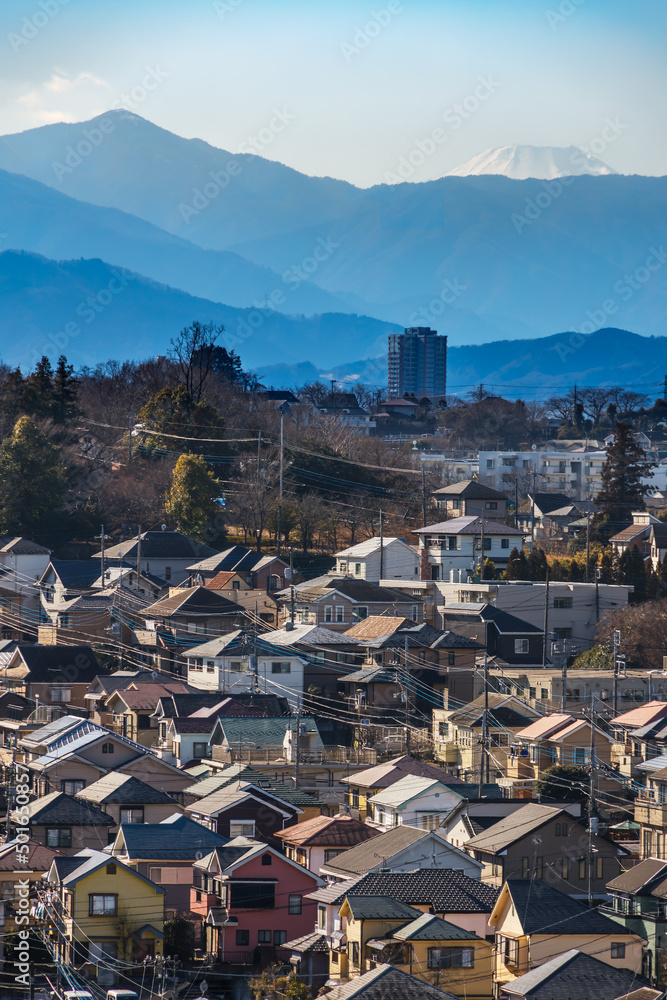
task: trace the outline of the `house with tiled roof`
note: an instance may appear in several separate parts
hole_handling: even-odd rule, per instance
[[[610,724],[614,734],[615,742],[612,748],[612,764],[625,776],[633,779],[641,775],[637,765],[656,756],[656,751],[667,751],[667,701],[649,700],[647,703],[622,714],[611,720]],[[649,681],[654,679],[649,674]]]
[[[336,671],[346,664],[359,665],[363,658],[363,651],[355,638],[322,625],[312,624],[295,624],[287,620],[282,627],[262,634],[262,639],[279,654],[290,652],[304,659],[303,678],[304,690],[318,689],[318,693],[326,694],[335,694],[338,689]]]
[[[480,737],[485,724],[492,749],[490,770],[496,778],[503,777],[514,734],[525,727],[528,722],[539,718],[539,712],[512,695],[490,692],[486,696],[482,696],[459,708],[433,708],[432,713],[432,732],[436,758],[451,768],[457,776],[469,779],[479,775],[482,749]]]
[[[365,821],[371,823],[383,832],[402,823],[424,829],[436,829],[441,822],[464,797],[453,787],[449,787],[438,780],[427,776],[406,775],[388,787],[377,792],[367,800],[370,811]]]
[[[613,968],[605,962],[596,957],[572,948],[517,978],[509,981],[502,986],[499,994],[500,1000],[570,1000],[581,997],[591,1000],[664,1000],[664,991],[651,988],[644,978],[626,970]]]
[[[667,933],[667,860],[652,857],[645,859],[610,881],[607,886],[610,898],[600,909],[623,930],[636,934],[646,942],[644,949],[642,974],[654,983],[661,975],[661,966],[665,937]]]
[[[102,699],[100,715],[102,722],[110,731],[119,733],[147,747],[155,745],[157,734],[157,725],[153,720],[153,715],[157,701],[161,697],[192,692],[195,690],[182,680],[171,679],[161,674],[158,679],[138,677],[125,686],[120,687]]]
[[[239,836],[253,838],[277,847],[282,846],[277,834],[285,828],[297,823],[302,811],[298,806],[283,800],[273,791],[245,782],[237,781],[223,786],[186,807],[186,813],[199,823],[226,838],[233,838]]]
[[[193,584],[200,580],[205,583],[221,572],[233,572],[243,579],[249,588],[269,593],[284,587],[287,582],[286,571],[289,565],[277,556],[265,555],[242,545],[236,545],[217,553],[213,553],[191,564],[188,568],[190,579]]]
[[[595,957],[615,969],[642,973],[642,937],[620,926],[598,909],[590,909],[585,901],[576,899],[542,880],[509,879],[504,884],[489,920],[496,937],[494,978],[497,984],[504,984],[555,958],[571,947]]]
[[[0,917],[3,934],[10,934],[17,930],[16,917],[20,915],[19,907],[21,899],[17,873],[21,872],[20,878],[23,885],[27,885],[31,905],[35,903],[43,886],[43,873],[48,870],[54,858],[60,855],[59,850],[48,848],[32,837],[25,843],[19,844],[8,831],[9,839],[5,844],[0,846],[0,908],[4,907],[4,912]]]
[[[483,865],[448,841],[444,829],[426,830],[405,824],[401,824],[370,840],[348,849],[323,864],[319,872],[328,879],[338,882],[359,877],[370,872],[389,869],[393,872],[409,872],[429,861],[434,867],[457,870],[470,877],[479,880]]]
[[[353,625],[371,616],[387,614],[396,617],[409,617],[416,623],[423,619],[423,599],[421,594],[409,596],[402,592],[367,581],[350,577],[326,576],[306,583],[295,588],[295,611],[297,624],[318,624],[337,632],[345,632]],[[289,588],[275,594],[279,607],[280,624],[292,619],[292,594]]]
[[[468,479],[455,483],[451,483],[432,492],[431,496],[438,510],[444,513],[447,518],[454,518],[464,516],[481,516],[498,521],[504,520],[507,515],[507,496],[501,492],[474,479]]]
[[[86,803],[91,803],[105,811],[114,821],[115,827],[133,823],[158,823],[175,813],[182,812],[182,807],[168,794],[133,776],[119,772],[110,772],[77,792],[75,798]]]
[[[605,898],[607,882],[621,872],[621,863],[628,855],[627,849],[596,833],[591,836],[593,860],[591,869],[588,852],[581,852],[582,839],[587,837],[584,823],[570,814],[563,806],[528,803],[519,809],[506,816],[473,837],[464,845],[466,851],[484,864],[483,880],[499,887],[509,879],[540,879],[548,877],[553,887],[577,898],[585,898],[590,890],[595,898]]]
[[[406,775],[415,775],[433,779],[454,787],[461,782],[443,769],[405,754],[342,778],[340,782],[348,788],[347,801],[348,808],[358,811],[359,817],[363,820],[374,811],[368,800],[377,793],[388,788]]]
[[[460,570],[465,576],[477,573],[483,559],[489,559],[500,569],[506,568],[512,548],[522,546],[526,532],[484,516],[462,516],[420,528],[415,531],[419,538],[420,564],[420,579],[453,580]]]
[[[74,855],[84,849],[104,847],[108,842],[115,824],[113,817],[97,806],[80,800],[73,796],[60,791],[55,791],[33,800],[27,806],[31,836],[37,843],[55,850],[64,855]]]
[[[619,557],[635,548],[637,549],[642,557],[650,556],[650,538],[651,530],[654,525],[660,526],[664,523],[647,511],[635,511],[631,513],[633,523],[608,539],[610,543]]]
[[[356,845],[370,841],[380,835],[379,831],[347,814],[333,816],[321,816],[301,822],[276,832],[276,836],[284,845],[287,856],[319,875],[321,867]]]
[[[301,811],[301,823],[321,815],[323,803],[311,793],[301,788],[294,787],[293,783],[281,780],[246,764],[241,763],[231,765],[203,776],[184,789],[183,798],[186,805],[191,805],[228,786],[236,786],[241,783],[253,786],[260,790],[266,790],[290,805],[298,807]],[[190,768],[188,773],[193,774]]]
[[[106,557],[110,565],[115,561],[125,561],[136,567],[139,562],[143,571],[152,574],[174,587],[180,584],[189,577],[189,568],[194,562],[216,555],[215,550],[210,546],[177,531],[163,530],[149,530],[141,533],[141,538],[133,537],[121,542],[115,542],[106,549]],[[102,552],[94,553],[93,559],[101,559]]]
[[[19,644],[0,670],[0,686],[6,690],[15,691],[33,700],[38,699],[41,705],[87,707],[85,698],[90,682],[107,671],[98,661],[95,653],[90,645],[53,646],[26,645]]]
[[[191,891],[190,912],[198,917],[205,931],[206,951],[221,962],[230,961],[244,965],[266,965],[276,961],[284,962],[290,954],[283,949],[288,939],[299,938],[312,933],[315,920],[316,905],[309,895],[324,883],[321,879],[274,848],[253,838],[238,837],[206,854],[193,865],[194,884]]]
[[[424,1000],[424,981],[412,975],[387,964],[383,964],[330,990],[326,995],[331,1000],[399,1000]],[[458,1000],[452,993],[439,987],[429,986],[428,997],[432,1000]]]

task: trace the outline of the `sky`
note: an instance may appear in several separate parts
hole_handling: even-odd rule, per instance
[[[667,155],[663,94],[667,88],[667,5],[650,0],[384,0],[110,0],[4,0],[0,6],[0,133],[16,132],[57,121],[83,121],[120,105],[183,137],[197,137],[232,152],[253,151],[312,175],[329,175],[363,186],[399,180],[424,181],[439,177],[487,148],[512,144],[580,146],[622,173],[665,174]],[[423,161],[405,177],[407,159],[415,148],[424,152]]]

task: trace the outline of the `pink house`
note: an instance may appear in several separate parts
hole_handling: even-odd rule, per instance
[[[276,950],[287,942],[311,932],[316,924],[316,903],[307,896],[324,883],[322,879],[266,844],[238,836],[194,864],[194,883],[191,893],[191,911],[201,918],[201,946],[218,961],[242,965],[266,965],[276,960]],[[281,961],[289,957],[287,952],[277,955]]]

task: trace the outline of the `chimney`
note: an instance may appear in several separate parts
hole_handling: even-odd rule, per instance
[[[451,568],[450,571],[449,577],[450,577],[449,581],[452,585],[455,581],[455,572],[454,568]]]

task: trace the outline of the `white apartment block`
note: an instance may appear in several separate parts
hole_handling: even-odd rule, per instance
[[[512,491],[517,477],[524,488],[532,488],[532,474],[536,476],[536,489],[542,492],[563,492],[580,499],[590,498],[598,493],[602,484],[601,475],[606,456],[605,451],[576,451],[552,450],[508,451],[479,451],[479,481],[499,490]]]

